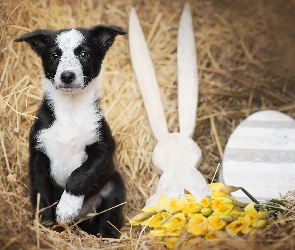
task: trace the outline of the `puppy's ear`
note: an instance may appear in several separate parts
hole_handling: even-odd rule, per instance
[[[16,38],[15,42],[21,42],[25,41],[26,42],[30,45],[34,52],[36,52],[40,57],[46,48],[46,44],[49,38],[55,35],[54,31],[42,29],[31,32],[27,33],[21,36],[17,39]]]
[[[105,52],[110,48],[114,41],[116,36],[119,35],[125,35],[126,33],[121,27],[110,25],[98,25],[93,27],[92,26],[89,31],[95,39],[98,44],[103,51]]]

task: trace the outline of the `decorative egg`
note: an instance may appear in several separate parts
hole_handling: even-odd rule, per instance
[[[234,131],[230,137],[225,148],[219,179],[227,185],[239,186],[244,188],[253,196],[259,200],[266,200],[274,198],[279,198],[284,195],[289,191],[295,189],[295,120],[288,116],[277,111],[268,110],[270,111],[260,111],[251,115],[242,122]],[[241,200],[248,200],[247,196],[240,190],[232,194]]]

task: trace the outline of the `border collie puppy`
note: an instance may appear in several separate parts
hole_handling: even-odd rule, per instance
[[[113,43],[117,35],[124,35],[125,33],[120,27],[99,25],[88,29],[81,28],[67,29],[57,31],[45,30],[38,30],[25,34],[14,41],[19,42],[26,41],[42,60],[44,72],[44,97],[37,113],[37,117],[30,131],[30,151],[29,168],[31,187],[31,199],[34,209],[37,204],[37,194],[40,193],[40,209],[46,208],[41,214],[41,222],[50,226],[55,222],[77,222],[89,213],[99,212],[113,207],[125,201],[126,195],[124,180],[114,166],[113,156],[115,151],[115,143],[108,125],[101,111],[98,101],[100,97],[98,82],[98,76],[101,69],[101,65],[107,51]],[[117,230],[110,225],[108,221],[117,228],[122,227],[124,220],[121,205],[108,211],[83,221],[78,224],[81,229],[91,234],[114,238],[119,236]],[[57,201],[57,206],[50,206]]]

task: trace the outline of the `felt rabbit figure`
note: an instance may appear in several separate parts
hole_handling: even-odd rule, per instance
[[[196,53],[194,36],[192,22],[189,5],[186,3],[181,17],[178,35],[177,55],[178,67],[178,111],[180,132],[169,133],[157,82],[153,66],[144,36],[135,10],[133,7],[130,12],[129,29],[129,38],[131,58],[136,77],[140,88],[149,122],[157,144],[153,152],[152,160],[155,167],[161,175],[156,193],[147,200],[146,205],[155,205],[160,195],[165,194],[168,196],[177,198],[183,195],[185,189],[192,193],[197,199],[202,197],[208,195],[207,183],[202,175],[197,169],[201,161],[202,152],[199,147],[191,138],[194,132],[196,120],[198,93],[198,80],[196,60]]]

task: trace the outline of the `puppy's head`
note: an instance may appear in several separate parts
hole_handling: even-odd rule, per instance
[[[117,35],[122,35],[126,34],[120,27],[112,26],[98,25],[89,29],[79,28],[55,31],[47,30],[37,30],[23,35],[14,41],[19,42],[27,42],[36,53],[41,57],[44,71],[45,77],[50,80],[56,89],[67,92],[72,92],[78,89],[81,89],[87,86],[93,78],[97,77],[100,71],[102,61],[107,51],[113,43]]]

